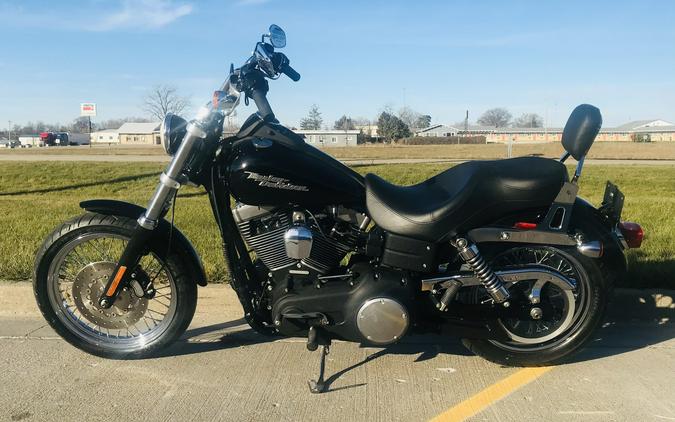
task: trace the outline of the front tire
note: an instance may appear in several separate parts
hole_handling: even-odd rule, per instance
[[[51,327],[69,343],[82,350],[101,357],[122,359],[147,357],[176,340],[189,326],[196,308],[197,290],[195,282],[190,279],[187,266],[178,255],[167,253],[167,245],[150,243],[148,255],[142,258],[136,271],[139,277],[154,284],[156,294],[138,298],[129,287],[121,292],[113,307],[107,310],[97,306],[97,299],[136,226],[136,221],[125,217],[87,213],[63,224],[51,233],[37,253],[33,283],[35,296],[40,310]]]
[[[591,338],[595,330],[602,321],[608,300],[609,292],[608,285],[610,281],[605,278],[601,259],[592,259],[582,255],[574,248],[564,249],[536,246],[531,249],[554,254],[569,264],[577,283],[574,295],[576,302],[575,312],[569,328],[552,338],[540,343],[518,341],[518,336],[512,336],[513,341],[505,342],[482,339],[463,339],[463,344],[475,354],[496,363],[509,366],[543,366],[562,363],[586,344]],[[500,256],[511,254],[525,248],[511,248],[493,259],[494,270],[499,269],[498,262]],[[534,262],[519,262],[523,265],[531,264]],[[504,327],[508,324],[498,321]]]

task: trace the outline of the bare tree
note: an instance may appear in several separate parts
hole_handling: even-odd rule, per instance
[[[334,124],[333,128],[337,130],[353,130],[355,127],[354,122],[352,118],[345,115],[344,115],[338,119]]]
[[[486,111],[477,121],[481,125],[496,127],[504,127],[508,126],[512,118],[511,113],[507,109],[503,108],[494,108]]]
[[[157,85],[148,93],[144,99],[144,110],[154,118],[162,121],[169,112],[180,116],[189,106],[189,100],[185,97],[179,96],[175,87],[167,85]]]
[[[406,106],[400,109],[398,113],[398,118],[412,131],[414,131],[416,122],[420,114],[411,108]]]
[[[398,111],[398,116],[409,128],[413,132],[418,130],[429,126],[431,121],[431,116],[422,114],[413,109],[409,107],[405,106]]]
[[[535,113],[524,113],[519,117],[514,120],[513,125],[514,127],[523,128],[536,128],[543,127],[543,118],[539,115]]]

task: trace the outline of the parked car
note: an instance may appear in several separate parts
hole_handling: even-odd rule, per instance
[[[13,140],[2,139],[4,140],[0,140],[0,147],[5,148],[14,148],[20,146],[20,142]]]

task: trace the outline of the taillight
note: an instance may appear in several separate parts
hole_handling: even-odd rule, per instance
[[[641,244],[644,237],[644,232],[642,228],[639,224],[634,222],[625,221],[620,223],[619,224],[619,228],[629,248],[639,248]]]
[[[522,222],[517,222],[514,224],[514,228],[519,229],[529,230],[534,229],[538,226],[537,225],[536,223]]]

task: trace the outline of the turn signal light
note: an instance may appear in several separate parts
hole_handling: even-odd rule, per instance
[[[642,242],[644,237],[644,232],[642,228],[639,224],[634,222],[625,221],[620,223],[619,224],[619,228],[629,248],[640,248]]]

